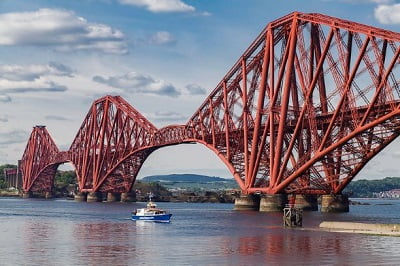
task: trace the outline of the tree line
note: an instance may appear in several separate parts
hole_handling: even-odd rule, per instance
[[[350,195],[352,197],[373,197],[373,193],[375,193],[392,190],[393,189],[400,189],[400,177],[385,177],[387,178],[376,180],[359,180],[350,182],[344,190],[343,192]],[[58,170],[55,176],[54,185],[57,191],[65,191],[68,187],[75,186],[77,182],[75,171],[72,170],[68,171],[62,171]],[[155,191],[162,195],[168,194],[165,188],[159,184],[155,183],[146,184],[136,180],[134,187],[146,193],[150,191]],[[9,168],[15,168],[18,166],[11,164],[0,165],[0,189],[3,189],[7,188],[4,175],[4,169]]]
[[[400,189],[400,177],[388,177],[378,180],[359,180],[350,182],[344,190],[343,192],[348,194],[352,197],[361,198],[365,198],[374,197],[372,193],[376,193],[396,189]]]
[[[62,171],[58,170],[56,173],[54,183],[55,187],[61,189],[66,187],[69,185],[73,185],[77,184],[75,171]],[[17,165],[9,164],[3,164],[5,165],[0,165],[0,189],[4,189],[8,187],[6,183],[4,174],[4,170],[8,168],[17,168]]]
[[[5,165],[0,165],[0,189],[4,189],[7,188],[7,185],[5,181],[4,170],[8,168],[17,168],[17,166],[12,164],[3,164]]]

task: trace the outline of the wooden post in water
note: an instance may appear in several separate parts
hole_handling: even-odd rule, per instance
[[[299,207],[296,207],[296,195],[291,195],[289,198],[289,202],[283,210],[283,225],[286,227],[299,227],[303,225],[303,208]]]
[[[300,208],[295,208],[294,206],[288,205],[288,206],[284,208],[284,214],[283,218],[284,226],[287,227],[300,227],[302,226],[302,222],[303,210]]]

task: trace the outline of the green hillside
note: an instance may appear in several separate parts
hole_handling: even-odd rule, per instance
[[[169,175],[159,175],[147,176],[142,179],[143,182],[155,182],[159,181],[176,182],[194,182],[198,183],[207,182],[223,182],[227,181],[227,179],[216,177],[207,176],[195,174],[171,174]]]
[[[159,183],[163,186],[169,189],[185,190],[196,191],[208,191],[219,190],[238,189],[238,185],[234,179],[226,179],[218,177],[214,177],[202,175],[192,174],[172,174],[168,175],[161,175],[147,176],[140,180],[141,182],[152,183],[152,182]]]
[[[348,193],[352,197],[373,197],[373,193],[377,193],[394,189],[400,189],[400,177],[388,177],[378,180],[359,180],[350,182],[348,186],[344,189],[343,193]]]
[[[235,189],[239,188],[235,180],[233,179],[227,179],[216,177],[192,174],[172,174],[170,175],[157,175],[144,177],[140,182],[151,183],[157,183],[165,187],[170,190],[175,189],[181,189],[191,191],[209,191]],[[373,197],[373,193],[377,193],[394,189],[400,189],[400,177],[388,177],[378,180],[359,180],[350,182],[343,192],[350,195],[352,197]]]

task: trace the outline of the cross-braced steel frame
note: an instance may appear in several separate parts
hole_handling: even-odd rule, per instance
[[[158,129],[120,97],[106,96],[94,102],[80,129],[69,151],[58,156],[75,164],[80,191],[129,191],[141,166],[150,153],[163,146],[194,142],[204,144],[218,155],[232,173],[243,193],[261,193],[338,194],[371,159],[395,139],[399,135],[400,119],[399,57],[400,53],[400,34],[319,14],[306,14],[295,12],[270,23],[244,53],[186,124]],[[25,190],[47,189],[61,159],[55,160],[58,150],[45,129],[38,127],[33,131],[22,160]]]

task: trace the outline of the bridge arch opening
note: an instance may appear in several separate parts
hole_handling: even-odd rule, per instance
[[[228,168],[214,152],[205,146],[199,143],[192,144],[184,143],[182,144],[174,145],[162,147],[155,151],[146,159],[139,172],[136,180],[139,180],[146,176],[156,175],[177,174],[194,174],[220,177],[230,179],[234,179]]]
[[[57,193],[61,193],[63,197],[64,196],[73,196],[78,190],[78,182],[76,173],[76,169],[72,162],[67,161],[59,165],[58,165],[54,180],[54,189],[55,189]]]

